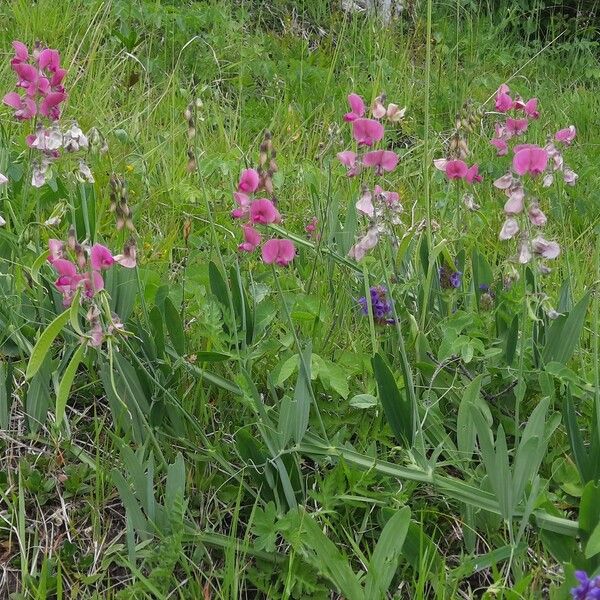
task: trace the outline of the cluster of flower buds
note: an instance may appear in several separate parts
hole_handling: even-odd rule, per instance
[[[126,183],[124,179],[113,173],[110,177],[110,211],[116,213],[116,226],[117,230],[121,230],[125,227],[131,231],[135,230],[131,217],[131,211],[128,202],[128,195]]]
[[[387,289],[383,286],[376,286],[371,288],[369,290],[374,320],[378,325],[387,325],[394,324],[395,320],[391,316],[393,310],[391,301],[387,295]],[[367,297],[362,297],[357,300],[364,315],[369,315],[369,303]]]
[[[309,221],[304,228],[308,238],[310,239],[319,240],[319,234],[317,230],[318,226],[318,220],[316,216],[313,216]]]
[[[504,175],[494,181],[494,186],[504,192],[507,198],[504,206],[505,220],[499,234],[500,240],[508,240],[519,236],[518,250],[516,260],[523,265],[528,263],[535,257],[551,260],[557,258],[560,253],[560,245],[555,241],[549,241],[540,235],[531,235],[531,227],[542,228],[547,224],[547,218],[541,208],[537,199],[529,195],[525,189],[525,181],[534,182],[542,174],[542,186],[547,187],[553,183],[555,172],[562,172],[565,182],[573,186],[578,176],[565,165],[561,152],[556,144],[569,145],[576,136],[575,128],[571,126],[556,133],[553,140],[548,141],[545,147],[527,143],[516,144],[512,148],[513,157],[510,170]],[[498,90],[496,96],[496,109],[501,112],[522,111],[525,115],[523,119],[507,118],[505,124],[495,123],[496,134],[491,143],[498,149],[498,155],[507,155],[510,149],[509,141],[527,130],[529,119],[539,118],[538,100],[534,98],[524,103],[520,98],[513,100],[509,95],[509,87],[503,84]],[[550,270],[542,260],[539,265],[541,273],[548,273]]]
[[[570,592],[573,600],[600,600],[600,576],[593,577],[589,577],[585,571],[576,571],[575,576],[579,583],[577,587],[571,589]]]
[[[57,50],[41,47],[38,43],[33,49],[31,55],[26,45],[19,41],[14,41],[12,45],[15,53],[10,65],[17,76],[17,87],[25,92],[23,96],[15,91],[6,94],[2,100],[5,104],[15,109],[15,117],[20,120],[29,120],[39,115],[54,121],[60,118],[60,104],[68,97],[62,84],[67,70],[60,68],[60,56]]]
[[[400,216],[403,210],[398,192],[385,191],[377,184],[372,192],[365,186],[362,190],[361,195],[356,204],[357,210],[368,217],[369,225],[365,235],[349,250],[348,256],[358,262],[363,259],[366,253],[377,245],[381,236],[391,233],[393,226],[401,224]]]
[[[362,149],[369,148],[384,138],[385,130],[379,119],[387,118],[391,122],[399,122],[405,114],[405,109],[399,110],[396,104],[389,104],[386,109],[383,103],[385,97],[381,96],[377,99],[372,108],[372,118],[365,118],[366,110],[365,101],[358,95],[354,93],[347,96],[351,111],[344,116],[344,120],[352,124],[352,135],[358,146],[357,152],[348,150],[338,153],[337,157],[343,165],[347,167],[347,175],[350,177],[358,175],[361,171],[367,168],[373,168],[376,175],[382,175],[386,172],[391,172],[396,168],[399,158],[397,154],[388,150],[373,150],[360,153]]]
[[[74,230],[71,227],[66,243],[56,239],[50,239],[48,244],[49,250],[48,261],[59,275],[54,285],[63,297],[63,304],[69,307],[77,290],[81,289],[83,298],[91,300],[100,290],[104,289],[104,281],[101,272],[117,264],[127,268],[134,268],[136,264],[136,251],[134,242],[130,240],[126,244],[122,254],[113,256],[108,248],[100,244],[95,244],[90,247],[77,242]]]
[[[440,283],[440,287],[445,290],[457,289],[461,287],[462,281],[462,272],[446,265],[442,265],[438,270],[439,281]]]
[[[259,247],[262,241],[262,236],[255,226],[280,223],[282,219],[274,201],[272,176],[276,170],[275,158],[270,135],[268,131],[260,147],[260,170],[249,168],[242,171],[234,197],[237,207],[231,213],[233,218],[241,221],[244,241],[238,246],[239,251],[252,253]],[[296,251],[294,244],[290,240],[273,238],[263,243],[261,253],[263,262],[267,264],[276,264],[280,266],[286,266],[293,261]],[[255,198],[254,195],[260,191],[264,191],[273,198]]]

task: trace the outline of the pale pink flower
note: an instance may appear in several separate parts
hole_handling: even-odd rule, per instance
[[[83,284],[84,293],[87,298],[92,298],[96,293],[104,288],[104,281],[99,271],[91,271],[93,272],[88,272],[80,276],[80,280]]]
[[[273,204],[269,199],[258,199],[251,202],[249,209],[250,219],[253,223],[264,224],[279,223],[281,220],[281,215]]]
[[[508,144],[505,139],[499,138],[493,138],[490,142],[497,150],[497,156],[505,156],[508,152]]]
[[[244,193],[240,192],[235,192],[233,195],[238,207],[231,212],[231,216],[236,219],[244,217],[248,214],[250,205],[250,199],[248,195]]]
[[[366,111],[364,100],[358,95],[352,92],[348,97],[348,102],[352,111],[344,115],[344,121],[350,122],[363,117]]]
[[[447,163],[449,162],[448,159],[444,158],[433,159],[433,163],[435,167],[435,168],[443,172],[445,172]]]
[[[372,201],[372,195],[371,191],[365,188],[356,204],[356,209],[365,214],[371,218],[375,217],[374,216],[374,207]]]
[[[100,244],[94,244],[91,249],[90,254],[90,261],[93,270],[109,269],[115,262],[115,260],[108,248]]]
[[[254,193],[257,189],[259,184],[260,178],[258,172],[254,169],[250,168],[246,169],[241,173],[238,185],[238,191],[247,194]]]
[[[343,165],[347,167],[347,176],[350,177],[357,175],[361,169],[361,163],[357,159],[357,153],[350,151],[344,151],[337,154],[337,157]]]
[[[399,159],[398,155],[393,152],[385,150],[377,150],[375,151],[367,152],[363,157],[363,165],[370,167],[374,167],[376,175],[382,175],[385,171],[390,172],[396,168]]]
[[[296,250],[293,242],[287,239],[270,239],[262,246],[262,259],[265,264],[276,264],[280,266],[287,266],[294,260]]]
[[[261,235],[256,229],[249,225],[244,225],[243,228],[244,242],[239,245],[238,248],[240,251],[249,252],[253,252],[257,248],[261,241]]]
[[[371,146],[382,139],[384,134],[384,127],[377,121],[372,119],[358,118],[352,122],[353,132],[354,139],[361,145]]]
[[[524,208],[524,193],[522,189],[517,188],[509,197],[507,201],[504,206],[504,210],[505,214],[510,215],[520,214]]]
[[[397,104],[390,103],[387,108],[386,115],[389,121],[395,123],[401,122],[405,115],[406,111],[406,107],[400,109]]]
[[[528,127],[528,120],[525,118],[521,119],[507,118],[506,122],[506,126],[507,134],[511,137],[520,135],[526,131]]]
[[[88,343],[92,347],[100,347],[104,340],[104,333],[100,323],[97,319],[92,326],[89,332],[90,339]]]
[[[348,256],[358,262],[363,259],[367,251],[375,247],[379,240],[379,229],[376,227],[371,227],[363,238],[352,247],[348,253]]]
[[[543,178],[542,183],[543,187],[550,187],[553,183],[554,179],[554,175],[551,173],[546,173]]]
[[[445,171],[447,178],[451,180],[458,179],[462,179],[466,177],[468,170],[468,168],[465,162],[461,160],[448,160],[445,166]]]
[[[528,214],[530,222],[535,226],[540,227],[546,226],[547,219],[546,215],[542,211],[539,206],[538,202],[532,202],[528,209]]]
[[[465,176],[466,181],[471,184],[476,182],[478,183],[482,181],[482,177],[479,173],[479,168],[477,164],[475,164],[469,167]]]
[[[528,173],[533,176],[538,175],[544,171],[548,162],[548,153],[542,148],[535,146],[530,148],[526,148],[516,153],[513,159],[513,168],[520,176]]]
[[[399,203],[400,197],[397,192],[385,191],[378,185],[376,185],[374,191],[374,196],[381,198],[385,201],[388,206],[393,206]]]
[[[471,211],[478,211],[480,208],[480,204],[476,203],[473,195],[468,193],[463,196],[463,202],[466,208]]]
[[[386,108],[382,102],[382,96],[378,96],[375,100],[371,108],[372,113],[373,117],[377,119],[381,119],[382,117],[386,116]]]
[[[124,246],[123,254],[116,255],[112,258],[114,258],[115,262],[126,268],[135,268],[137,265],[137,253],[135,241],[131,238]]]
[[[563,172],[563,176],[564,182],[568,185],[573,186],[575,185],[579,175],[569,168],[565,168]]]
[[[53,239],[49,239],[48,242],[49,253],[47,261],[52,264],[55,260],[63,258],[64,252],[64,244],[61,240]]]
[[[500,232],[499,237],[500,240],[507,240],[513,238],[519,231],[519,225],[516,219],[509,217],[505,221]]]
[[[576,135],[576,130],[575,126],[571,125],[569,127],[559,130],[555,135],[555,140],[566,145],[570,145],[573,140],[575,139]]]
[[[554,259],[558,257],[560,253],[560,247],[558,243],[554,241],[548,241],[541,237],[537,237],[532,240],[533,251],[544,258],[549,259]]]
[[[526,238],[522,238],[519,244],[519,249],[518,260],[520,264],[526,264],[530,262],[532,258],[531,248],[529,242]]]

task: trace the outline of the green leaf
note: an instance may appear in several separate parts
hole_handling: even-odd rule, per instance
[[[185,477],[186,477],[184,461],[181,452],[178,452],[175,462],[169,465],[167,471],[167,478],[165,490],[165,508],[168,514],[172,513],[175,507],[177,501],[182,502],[185,496]]]
[[[406,506],[397,512],[386,524],[380,536],[369,563],[368,570],[365,581],[365,598],[386,598],[389,587],[396,572],[410,522],[410,509]]]
[[[182,321],[179,313],[171,300],[168,296],[164,302],[164,317],[167,330],[175,351],[181,356],[185,354],[185,336]]]
[[[31,276],[33,281],[37,284],[39,284],[39,272],[42,266],[47,263],[47,260],[49,253],[48,251],[44,251],[41,255],[36,258],[31,267]]]
[[[11,398],[12,378],[12,370],[10,365],[0,360],[0,429],[7,429],[9,424],[10,408],[9,398]]]
[[[349,401],[349,405],[355,408],[362,409],[368,409],[377,406],[378,402],[377,398],[370,394],[359,394],[352,397]]]
[[[211,261],[208,268],[210,285],[212,293],[216,296],[217,300],[221,303],[224,308],[229,309],[229,294],[227,285],[220,271],[213,261]]]
[[[149,313],[149,319],[154,337],[153,337],[157,355],[160,358],[164,357],[165,347],[163,320],[162,314],[158,306],[154,306]]]
[[[53,320],[43,332],[40,336],[33,349],[28,363],[25,375],[26,379],[30,379],[37,373],[48,353],[53,342],[63,328],[69,320],[70,316],[70,309],[67,309]]]
[[[298,357],[299,363],[299,371],[292,404],[292,410],[294,426],[293,436],[297,444],[301,442],[308,427],[311,401],[311,362],[312,348],[310,343],[308,343],[301,356]]]
[[[504,350],[506,364],[510,366],[513,362],[516,350],[519,331],[519,318],[518,314],[515,314],[510,326],[506,332],[506,340]]]
[[[56,399],[55,413],[56,427],[60,426],[64,417],[67,402],[77,370],[86,350],[86,345],[82,344],[76,349],[63,374],[63,376],[59,384]]]
[[[547,333],[547,339],[543,354],[544,361],[547,362],[555,361],[566,364],[573,354],[582,332],[585,321],[586,314],[590,299],[590,292],[588,292],[566,316],[561,316],[554,320]]]
[[[600,553],[600,523],[598,523],[592,532],[585,547],[585,557],[589,559],[590,558]]]
[[[457,418],[457,444],[461,458],[467,461],[471,460],[475,444],[476,436],[475,427],[471,411],[471,406],[475,406],[481,390],[482,376],[479,375],[465,388],[459,406]]]
[[[383,407],[389,424],[398,441],[410,448],[412,446],[414,437],[414,408],[406,397],[402,395],[397,385],[392,373],[381,355],[378,353],[372,358],[372,363],[380,401]]]
[[[133,526],[141,538],[145,540],[150,538],[150,529],[147,521],[137,501],[130,488],[129,484],[125,479],[122,474],[115,469],[111,469],[111,475],[112,479],[117,488],[119,495]]]

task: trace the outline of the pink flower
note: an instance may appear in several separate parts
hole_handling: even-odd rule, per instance
[[[49,239],[48,243],[49,251],[48,262],[52,263],[57,260],[63,258],[64,243],[60,240],[54,239]]]
[[[58,120],[60,117],[60,103],[64,101],[67,97],[66,93],[62,92],[52,92],[45,96],[40,105],[39,111],[42,115],[54,120]]]
[[[435,167],[435,168],[443,172],[445,172],[447,163],[449,162],[448,159],[444,158],[433,159],[433,163]]]
[[[242,171],[239,181],[238,186],[238,191],[246,194],[250,193],[254,193],[257,189],[259,184],[260,178],[258,173],[255,169],[249,168]]]
[[[351,112],[344,114],[344,121],[350,122],[363,117],[365,113],[366,109],[365,104],[362,98],[358,95],[352,92],[348,97],[348,102],[351,108]]]
[[[505,156],[508,152],[508,146],[507,142],[503,139],[499,138],[493,138],[490,142],[497,150],[497,156]]]
[[[379,231],[377,227],[372,227],[367,231],[366,235],[353,246],[348,253],[348,257],[352,258],[358,262],[362,260],[367,251],[375,247],[379,240]]]
[[[347,172],[347,176],[350,177],[357,175],[360,171],[361,164],[357,160],[357,153],[350,151],[344,151],[337,154],[337,157],[343,165],[344,165],[348,168]]]
[[[548,241],[541,237],[536,237],[532,242],[533,251],[544,258],[549,259],[554,259],[558,257],[560,253],[560,247],[558,243],[553,241]]]
[[[566,145],[570,145],[573,140],[575,139],[576,135],[576,127],[572,125],[567,128],[562,129],[558,131],[555,135],[555,140],[562,143]]]
[[[505,93],[497,95],[495,104],[496,110],[501,112],[505,112],[512,108],[513,102],[510,96]]]
[[[371,109],[373,117],[377,119],[381,119],[382,117],[386,116],[386,107],[383,105],[381,96],[378,96],[373,104]]]
[[[123,254],[116,255],[113,257],[115,262],[119,264],[125,268],[135,268],[137,265],[137,254],[135,242],[133,239],[130,239],[124,246]]]
[[[400,197],[397,192],[385,191],[378,185],[376,185],[374,191],[374,196],[382,198],[386,202],[388,206],[392,206],[399,203]]]
[[[507,132],[511,137],[520,135],[526,131],[528,127],[528,120],[525,118],[521,119],[507,118],[506,123],[506,128]]]
[[[482,177],[479,173],[479,169],[477,163],[468,168],[465,178],[466,182],[471,184],[475,182],[479,183],[482,181]]]
[[[563,171],[563,178],[564,182],[568,185],[573,186],[575,185],[579,175],[569,168],[565,168]]]
[[[546,223],[547,219],[545,215],[541,210],[537,202],[533,202],[529,207],[528,211],[528,215],[531,223],[535,226],[539,227],[543,227]]]
[[[60,58],[59,54],[57,50],[51,49],[46,48],[39,53],[38,59],[38,63],[40,70],[44,70],[48,69],[49,71],[54,72],[59,68],[60,64]]]
[[[538,146],[534,144],[524,143],[526,144],[519,144],[514,146],[513,150],[514,154],[518,153],[519,151],[528,149],[537,148]]]
[[[270,239],[262,246],[262,259],[265,264],[276,264],[280,266],[286,266],[292,262],[295,256],[295,246],[290,240],[284,239]]]
[[[398,155],[393,152],[385,150],[377,150],[375,151],[367,152],[363,157],[363,164],[369,167],[374,167],[376,175],[382,175],[384,171],[391,172],[396,168],[399,159]]]
[[[14,65],[19,63],[28,61],[29,55],[27,46],[23,43],[16,40],[12,42],[12,46],[15,51],[15,57],[12,59],[11,64],[14,68]]]
[[[356,208],[361,212],[372,218],[374,217],[374,207],[372,201],[372,194],[369,190],[365,188],[356,204]]]
[[[372,119],[358,118],[352,122],[353,132],[354,139],[361,145],[371,146],[382,139],[384,134],[384,127],[377,121]]]
[[[522,212],[524,208],[524,193],[522,188],[516,190],[512,193],[507,201],[504,206],[504,211],[507,215],[511,215],[518,214]]]
[[[519,231],[519,225],[516,219],[509,217],[505,221],[500,232],[499,237],[500,240],[507,240],[513,238]]]
[[[115,260],[108,248],[100,244],[94,244],[91,249],[90,254],[90,260],[92,269],[97,271],[110,268],[115,262]]]
[[[526,264],[530,262],[532,255],[529,242],[526,238],[522,238],[519,244],[519,251],[518,260],[520,264]]]
[[[513,169],[520,175],[524,175],[528,173],[533,176],[538,175],[544,171],[548,162],[548,155],[545,150],[537,146],[523,149],[516,153],[513,159]]]
[[[523,105],[523,110],[527,116],[531,119],[535,119],[539,118],[539,113],[537,109],[538,102],[538,98],[532,98]]]
[[[281,215],[271,201],[267,199],[257,199],[252,202],[249,207],[250,219],[252,223],[264,224],[277,223],[281,222]]]
[[[22,98],[17,92],[10,92],[4,96],[3,103],[15,109],[15,113],[14,116],[19,120],[28,120],[34,117],[38,111],[35,102],[30,98]]]
[[[259,232],[250,225],[243,225],[244,242],[238,246],[238,250],[246,252],[253,252],[257,248],[261,241],[261,236]]]
[[[88,298],[92,298],[96,293],[104,288],[104,281],[101,275],[98,271],[91,271],[93,272],[88,272],[81,276],[80,277],[80,281],[83,283],[85,296]]]
[[[515,179],[510,171],[504,175],[497,179],[493,183],[494,187],[499,189],[506,190],[510,188],[515,182]]]
[[[250,199],[248,195],[244,193],[240,192],[235,192],[233,195],[235,200],[239,207],[235,209],[230,213],[233,218],[240,218],[244,217],[248,214],[250,205]]]
[[[466,177],[468,170],[468,168],[465,162],[461,160],[449,160],[445,166],[445,171],[447,178],[451,180],[458,179],[462,179]]]
[[[309,234],[312,237],[315,233],[317,228],[318,222],[317,216],[316,218],[314,215],[306,225],[305,228],[305,232]]]

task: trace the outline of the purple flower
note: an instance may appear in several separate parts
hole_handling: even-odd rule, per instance
[[[462,282],[462,272],[458,271],[454,271],[446,266],[443,266],[438,269],[440,284],[443,289],[456,289],[460,287]]]
[[[382,286],[370,287],[370,294],[373,311],[374,320],[379,324],[393,324],[395,321],[390,316],[392,309],[391,301],[387,299],[387,289]],[[366,297],[362,297],[357,300],[361,307],[361,310],[364,315],[369,315],[369,305]]]
[[[584,571],[576,571],[575,575],[580,583],[578,587],[570,589],[573,600],[600,600],[600,576],[590,579]]]

